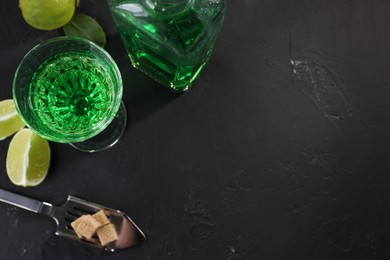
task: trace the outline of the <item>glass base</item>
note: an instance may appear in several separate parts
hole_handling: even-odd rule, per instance
[[[125,106],[122,100],[118,111],[112,122],[110,123],[108,127],[96,136],[82,142],[70,143],[71,146],[78,150],[91,153],[103,151],[115,145],[119,140],[123,134],[126,127],[127,121],[127,114]]]

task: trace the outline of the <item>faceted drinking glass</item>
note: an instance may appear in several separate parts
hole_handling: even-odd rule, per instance
[[[126,119],[126,114],[122,102],[122,81],[120,72],[114,60],[104,49],[88,40],[75,37],[58,37],[41,43],[28,52],[22,60],[15,73],[13,84],[13,97],[18,113],[27,126],[39,135],[51,141],[62,143],[71,143],[74,147],[85,151],[92,152],[106,149],[116,142],[123,132]],[[111,134],[106,134],[102,140],[93,138],[103,131],[114,119],[121,121],[114,124],[120,129],[113,129]]]

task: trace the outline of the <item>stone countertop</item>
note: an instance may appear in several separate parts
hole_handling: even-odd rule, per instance
[[[267,0],[228,1],[228,10],[223,27],[210,60],[193,88],[183,95],[175,95],[132,68],[108,10],[105,1],[81,0],[79,11],[95,17],[107,32],[107,50],[117,62],[124,79],[124,101],[128,109],[129,124],[121,141],[109,151],[93,154],[84,154],[67,145],[51,143],[52,161],[48,177],[41,185],[31,188],[22,188],[12,185],[6,176],[5,159],[11,137],[0,142],[0,188],[60,205],[68,195],[74,195],[127,212],[146,234],[149,240],[138,247],[112,254],[54,235],[55,225],[48,218],[0,203],[0,259],[8,260],[31,259],[37,260],[94,259],[159,259],[296,260],[390,259],[390,34],[390,3],[386,0],[371,1]],[[13,75],[18,64],[26,52],[42,40],[62,35],[62,30],[45,32],[33,29],[23,22],[17,1],[0,1],[0,100],[10,98]]]

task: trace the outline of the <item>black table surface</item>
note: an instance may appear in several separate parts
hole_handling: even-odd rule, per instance
[[[131,67],[105,1],[82,0],[78,11],[95,17],[107,33],[107,50],[117,62],[124,80],[124,101],[127,107],[129,124],[120,142],[110,150],[93,154],[82,153],[65,144],[51,143],[52,159],[49,174],[41,186],[26,188],[13,186],[6,175],[5,160],[10,137],[0,142],[0,188],[58,205],[64,202],[68,195],[74,195],[127,212],[146,234],[149,239],[140,246],[113,254],[54,235],[55,223],[44,217],[0,202],[0,259],[207,259],[327,260],[336,259],[390,259],[390,2],[386,0],[323,1],[319,0],[258,0],[228,1],[228,11],[211,58],[192,89],[181,95],[174,94]],[[11,98],[11,86],[16,67],[26,52],[40,42],[63,34],[62,30],[40,31],[29,27],[23,20],[16,0],[0,1],[0,100]]]

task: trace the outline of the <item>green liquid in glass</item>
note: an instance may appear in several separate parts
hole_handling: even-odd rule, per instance
[[[109,6],[133,66],[142,71],[152,78],[176,91],[184,91],[189,88],[207,62],[211,53],[218,33],[222,25],[225,8],[224,0],[193,0],[182,10],[177,10],[173,13],[158,11],[150,8],[146,0],[108,0]],[[173,7],[180,5],[180,1],[161,1],[165,5]],[[155,0],[154,3],[160,3]]]
[[[37,131],[47,132],[48,130],[59,139],[68,138],[76,133],[80,135],[85,132],[88,132],[97,127],[107,115],[111,109],[114,89],[109,70],[96,59],[79,52],[63,52],[52,57],[40,65],[33,75],[29,88],[29,97],[31,104],[31,113],[35,113],[35,127]]]

